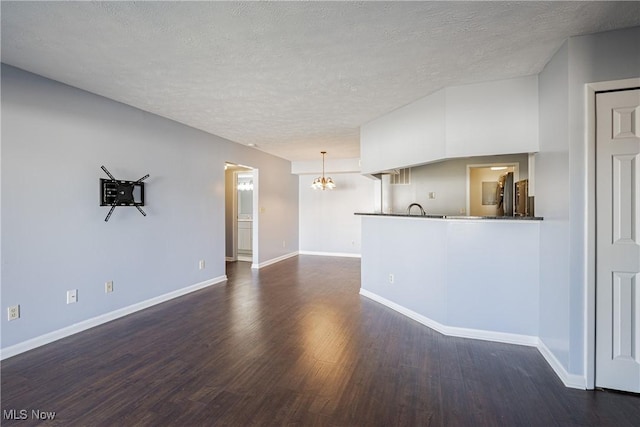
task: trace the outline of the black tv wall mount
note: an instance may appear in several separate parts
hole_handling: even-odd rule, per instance
[[[135,206],[144,217],[146,214],[140,207],[145,205],[144,200],[144,180],[148,178],[149,173],[136,181],[117,180],[113,176],[103,165],[101,168],[110,179],[100,179],[100,206],[112,206],[104,221],[107,222],[117,206]]]

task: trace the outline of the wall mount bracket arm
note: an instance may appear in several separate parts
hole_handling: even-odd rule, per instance
[[[144,196],[144,181],[151,175],[147,174],[136,181],[118,180],[109,172],[105,166],[100,167],[110,179],[100,179],[100,206],[110,206],[109,212],[103,221],[108,222],[115,208],[119,206],[134,206],[144,217],[146,214],[141,207],[145,205]]]

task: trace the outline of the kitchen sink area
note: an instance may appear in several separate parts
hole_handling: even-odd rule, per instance
[[[514,221],[512,220],[521,221],[540,221],[544,219],[542,217],[522,216],[477,216],[440,214],[427,214],[429,213],[421,214],[399,213],[370,213],[356,212],[355,215],[390,217],[400,217],[420,219],[440,219],[463,220],[497,220]]]

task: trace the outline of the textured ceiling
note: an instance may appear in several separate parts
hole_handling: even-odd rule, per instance
[[[290,160],[318,159],[320,150],[328,151],[327,158],[359,158],[359,126],[384,114],[446,86],[501,79],[538,73],[567,37],[640,25],[640,2],[195,2],[1,2],[2,62],[75,86],[243,144],[257,144],[259,149]]]

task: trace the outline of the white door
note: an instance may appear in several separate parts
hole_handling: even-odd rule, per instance
[[[640,392],[640,90],[629,90],[618,92],[596,94],[597,133],[596,138],[596,287],[596,386],[632,392]]]

